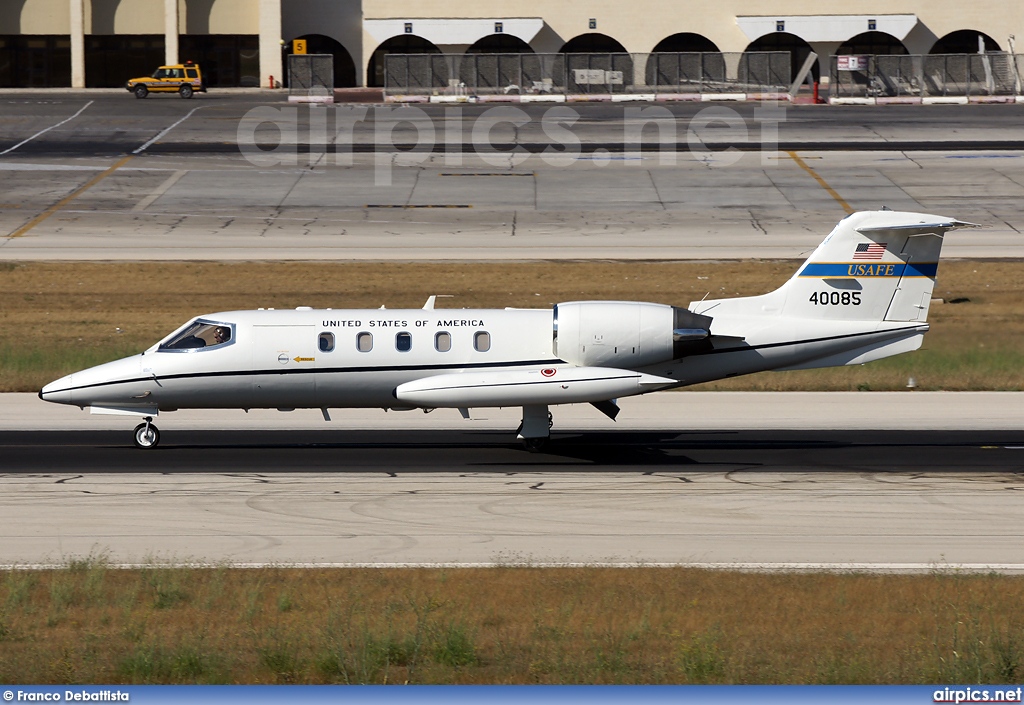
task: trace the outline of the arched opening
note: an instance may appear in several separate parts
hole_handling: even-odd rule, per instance
[[[560,84],[564,75],[566,83],[566,90],[570,93],[595,94],[624,93],[633,83],[633,60],[621,43],[609,36],[599,33],[589,33],[575,37],[564,44],[555,58],[552,75],[555,83]]]
[[[461,83],[473,88],[474,92],[513,93],[524,92],[524,84],[528,87],[532,85],[532,80],[543,80],[537,61],[533,56],[521,56],[536,54],[528,43],[513,35],[505,34],[492,34],[479,39],[467,49],[459,64],[459,78]]]
[[[984,44],[985,52],[996,52],[1001,51],[1000,45],[987,34],[974,30],[958,30],[945,35],[935,42],[928,54],[977,54],[979,50],[979,36]]]
[[[441,54],[441,50],[434,44],[425,38],[412,34],[402,34],[390,38],[379,45],[370,58],[367,69],[367,85],[371,87],[385,87],[385,57],[389,54]],[[443,62],[429,62],[430,81],[426,86],[448,86],[447,68]],[[414,67],[410,66],[408,70],[412,71]],[[415,67],[419,75],[419,67]],[[443,73],[443,77],[436,74]]]
[[[660,41],[648,57],[645,69],[645,81],[647,85],[661,91],[700,92],[704,84],[722,84],[726,78],[726,70],[724,57],[715,43],[701,35],[687,32],[674,34]]]
[[[297,38],[307,40],[307,54],[333,54],[333,71],[334,87],[354,87],[356,83],[356,76],[355,65],[351,55],[341,43],[328,36],[317,34],[310,34]],[[291,55],[293,43],[289,42],[286,45],[286,53]]]
[[[910,53],[900,40],[888,33],[876,31],[860,33],[845,42],[836,50],[836,55],[906,55]]]
[[[612,37],[599,33],[589,33],[575,37],[564,44],[558,52],[563,54],[578,53],[626,53],[624,46]]]
[[[508,34],[492,34],[479,39],[466,50],[466,54],[511,54],[534,53],[533,48],[519,37]]]
[[[868,56],[867,65],[859,69],[839,68],[838,60],[832,63],[831,89],[838,95],[877,97],[891,97],[919,92],[919,70],[915,70],[914,62],[909,56],[909,51],[899,39],[884,32],[871,31],[859,34],[849,39],[837,48],[835,54],[841,56]]]
[[[979,56],[979,47],[984,46],[985,54],[1001,51],[999,45],[990,36],[975,30],[960,30],[945,35],[934,44],[923,63],[923,74],[928,93],[935,95],[991,95],[996,94],[1013,95],[1016,91],[1011,56],[1001,53],[991,56]]]
[[[714,42],[700,34],[685,32],[683,33],[677,33],[663,39],[653,48],[652,52],[719,52],[720,50]]]
[[[788,32],[774,32],[763,36],[750,43],[744,51],[744,55],[753,52],[776,52],[785,51],[790,53],[790,74],[787,81],[792,82],[796,77],[812,50],[809,44],[801,38]],[[749,56],[743,56],[741,60],[741,69],[746,65],[748,71],[753,75],[759,76],[762,72],[755,62],[751,62]],[[816,61],[812,67],[813,80],[820,81],[820,69]],[[778,77],[769,74],[768,78],[777,79]],[[762,83],[770,83],[773,81],[765,81]]]

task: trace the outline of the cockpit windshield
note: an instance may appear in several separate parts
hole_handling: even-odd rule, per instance
[[[200,349],[207,349],[226,345],[233,341],[234,335],[234,326],[231,324],[200,320],[197,320],[168,340],[159,345],[158,352],[177,351],[188,351]]]

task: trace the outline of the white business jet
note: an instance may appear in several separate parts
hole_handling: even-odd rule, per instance
[[[160,440],[153,416],[178,409],[320,408],[329,421],[329,408],[354,407],[397,409],[458,408],[467,419],[472,407],[523,407],[519,436],[532,451],[540,448],[549,436],[551,404],[590,403],[614,420],[619,398],[767,370],[789,370],[860,364],[920,348],[945,232],[972,224],[932,215],[883,210],[853,213],[838,224],[788,282],[773,292],[760,296],[692,302],[688,309],[656,303],[609,301],[576,301],[541,310],[434,310],[432,297],[422,310],[264,310],[223,312],[198,317],[143,353],[68,375],[45,386],[38,396],[45,401],[90,408],[92,412],[142,417],[133,437],[139,448],[154,448]]]

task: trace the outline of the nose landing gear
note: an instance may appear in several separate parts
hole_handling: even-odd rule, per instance
[[[137,426],[134,431],[134,442],[136,447],[142,449],[154,448],[159,444],[160,434],[156,426],[152,424],[152,417],[145,417],[145,422]]]

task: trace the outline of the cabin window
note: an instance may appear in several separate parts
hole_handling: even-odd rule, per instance
[[[160,344],[157,352],[182,351],[190,351],[221,347],[233,342],[234,334],[234,326],[230,324],[201,320],[197,320],[168,340]]]
[[[489,351],[491,344],[490,334],[485,331],[479,331],[474,334],[474,349],[479,352],[485,352]]]
[[[412,337],[410,333],[406,332],[401,332],[396,335],[396,349],[400,352],[407,352],[411,350],[412,346]]]
[[[443,331],[437,333],[435,336],[435,349],[439,352],[447,352],[451,350],[452,341],[451,340],[451,333]]]
[[[322,332],[319,336],[318,344],[320,352],[330,352],[334,350],[336,342],[334,333],[330,332]]]
[[[373,338],[371,332],[359,332],[356,337],[356,347],[359,352],[369,352],[373,346]]]

